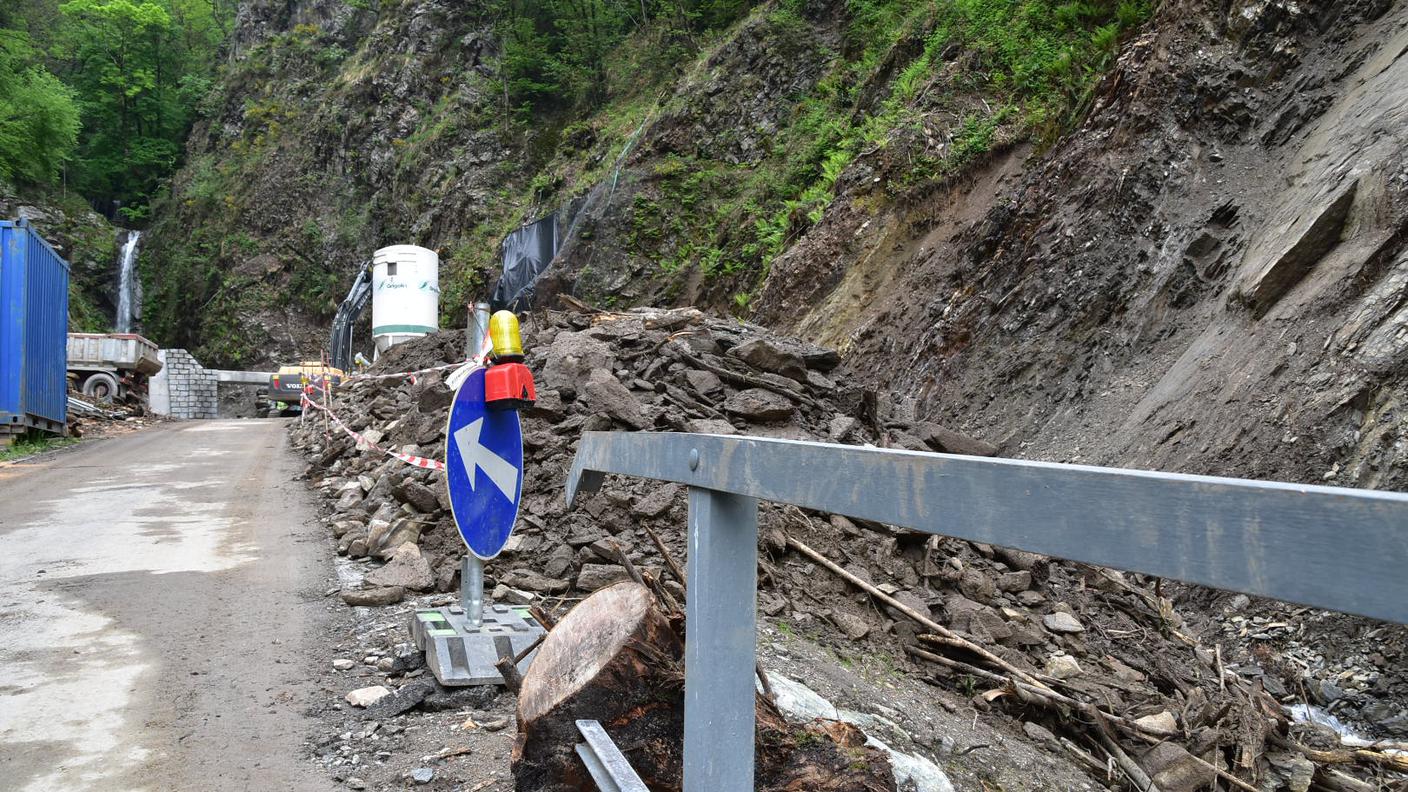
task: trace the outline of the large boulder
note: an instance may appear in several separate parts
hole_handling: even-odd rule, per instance
[[[751,388],[732,394],[722,405],[725,412],[741,417],[751,422],[765,423],[783,421],[792,417],[794,410],[792,402],[779,394],[762,388]]]
[[[933,423],[923,422],[914,427],[915,434],[936,452],[989,457],[996,455],[998,450],[995,445],[963,434]]]
[[[581,398],[596,411],[635,429],[644,429],[650,424],[638,400],[610,371],[598,368],[590,371],[585,384],[581,390]]]
[[[398,587],[379,587],[368,589],[354,589],[344,590],[341,594],[342,599],[350,606],[382,606],[394,604],[401,601],[405,596],[405,589]]]
[[[419,512],[428,513],[436,511],[439,506],[435,492],[425,485],[409,477],[393,488],[393,493],[400,502],[409,504]]]
[[[745,362],[754,368],[763,371],[778,374],[805,383],[807,379],[807,368],[803,357],[768,339],[757,338],[743,343],[729,350],[728,354]]]
[[[558,334],[548,349],[542,373],[540,386],[545,390],[554,389],[567,396],[573,396],[586,381],[589,373],[596,369],[614,370],[615,358],[610,347],[604,342],[592,337],[584,332],[565,332]]]

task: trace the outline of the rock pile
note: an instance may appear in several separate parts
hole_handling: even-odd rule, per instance
[[[1288,713],[1305,681],[1291,664],[1254,663],[1244,645],[1204,643],[1200,635],[1216,637],[1222,622],[1186,623],[1157,581],[1000,548],[764,504],[761,515],[760,610],[813,637],[893,654],[902,668],[966,695],[980,711],[1004,711],[1019,719],[1025,736],[1087,764],[1102,779],[1111,765],[1139,788],[1194,792],[1218,777],[1237,788],[1306,790],[1309,778],[1332,789],[1357,789],[1345,768],[1404,769],[1408,762],[1381,745],[1350,753],[1322,725],[1293,723]],[[734,321],[707,318],[693,309],[641,310],[613,314],[542,313],[525,322],[525,344],[540,398],[523,416],[526,467],[519,527],[503,554],[485,570],[494,598],[555,608],[626,577],[622,556],[678,598],[685,593],[656,544],[683,560],[686,501],[681,486],[612,478],[579,508],[568,511],[562,494],[578,436],[591,430],[648,430],[750,435],[989,455],[998,448],[915,418],[885,396],[837,378],[838,354]],[[331,528],[341,554],[387,562],[366,575],[364,588],[342,592],[349,605],[391,604],[410,593],[453,590],[463,549],[449,514],[442,474],[409,466],[358,444],[316,414],[293,428],[294,442],[311,457],[307,475],[332,503]],[[411,377],[351,381],[336,397],[336,414],[369,443],[415,455],[442,459],[449,398],[442,371]],[[371,375],[420,370],[464,359],[464,336],[450,331],[398,346],[381,358]]]

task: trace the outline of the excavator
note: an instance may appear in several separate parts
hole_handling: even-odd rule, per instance
[[[337,386],[354,364],[353,339],[353,328],[372,296],[372,264],[369,260],[363,263],[349,293],[339,306],[333,321],[328,348],[330,356],[328,362],[306,361],[281,367],[271,376],[268,390],[260,396],[267,402],[269,416],[284,415],[298,411],[304,389],[311,384],[316,389],[321,389],[325,381],[331,386]],[[361,362],[361,355],[355,355],[356,362]]]

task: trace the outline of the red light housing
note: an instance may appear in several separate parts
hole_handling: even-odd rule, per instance
[[[523,363],[500,363],[489,368],[485,375],[485,401],[488,408],[494,410],[518,410],[532,405],[536,399],[535,384],[530,370]]]

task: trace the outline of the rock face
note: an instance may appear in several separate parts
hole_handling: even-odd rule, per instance
[[[1408,398],[1408,388],[1394,372],[1408,359],[1401,294],[1408,277],[1408,189],[1401,177],[1408,128],[1396,121],[1408,110],[1408,7],[1395,3],[1346,4],[1324,0],[1298,4],[1239,2],[1221,6],[1164,6],[1123,51],[1078,130],[1038,157],[1022,147],[993,149],[973,177],[933,189],[918,203],[875,217],[865,180],[847,181],[818,224],[774,261],[753,318],[847,350],[840,378],[894,389],[897,399],[914,398],[917,415],[958,432],[982,426],[985,441],[1016,440],[1024,457],[1158,470],[1393,489],[1408,489],[1408,448],[1387,412]],[[867,161],[882,184],[906,172],[907,158]]]
[[[1268,243],[1283,246],[1283,252],[1275,253],[1259,248],[1250,249],[1246,260],[1257,269],[1247,273],[1233,294],[1250,305],[1257,316],[1265,314],[1276,301],[1303,279],[1320,260],[1338,243],[1354,202],[1358,184],[1358,178],[1350,178],[1346,184],[1306,206],[1296,207],[1302,212],[1268,235]]]

